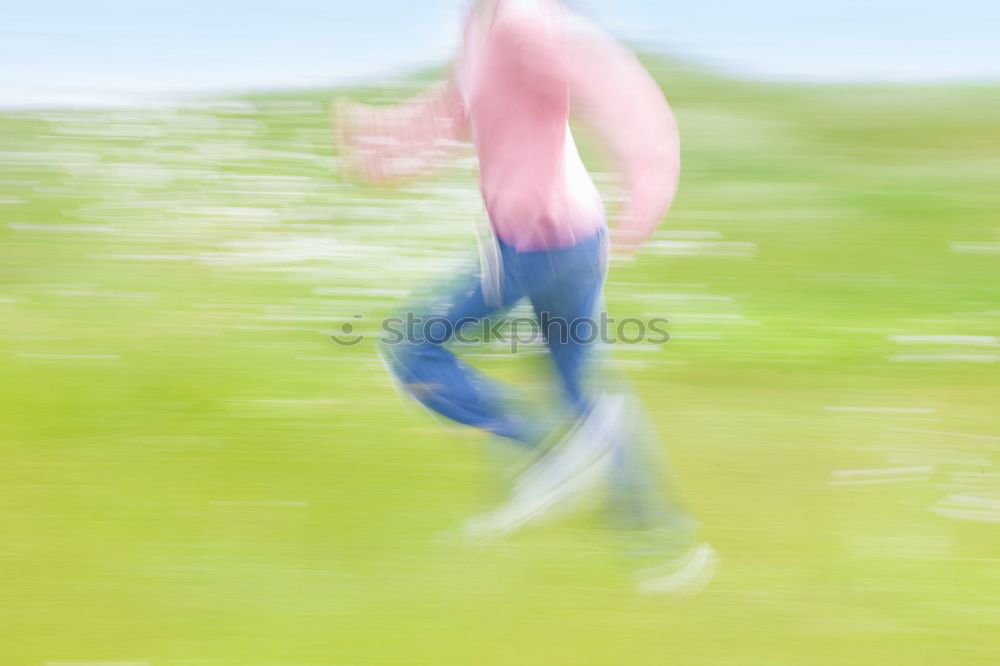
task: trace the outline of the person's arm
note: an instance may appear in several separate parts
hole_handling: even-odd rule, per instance
[[[674,198],[680,174],[680,155],[679,134],[674,116],[659,86],[631,51],[589,22],[574,19],[567,27],[566,40],[572,112],[593,129],[603,141],[621,174],[628,197],[620,219],[612,232],[613,247],[621,252],[633,250],[647,240],[666,214]]]
[[[335,135],[346,167],[370,181],[384,182],[422,174],[453,153],[456,145],[468,138],[468,128],[463,101],[453,77],[449,77],[404,103],[384,107],[366,105],[341,99],[335,101],[333,122]]]

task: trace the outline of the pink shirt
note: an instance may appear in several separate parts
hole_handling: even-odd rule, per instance
[[[615,235],[632,245],[645,239],[664,216],[674,196],[679,174],[679,145],[675,120],[658,86],[633,55],[592,24],[572,14],[554,0],[499,0],[493,11],[478,15],[474,9],[466,23],[463,49],[448,81],[403,105],[387,108],[368,107],[352,119],[351,136],[360,147],[363,169],[375,180],[421,171],[427,163],[447,141],[472,137],[479,161],[481,190],[489,218],[499,238],[521,251],[566,247],[594,233],[605,224],[602,201],[578,154],[568,122],[571,113],[595,131],[614,160],[629,196]]]

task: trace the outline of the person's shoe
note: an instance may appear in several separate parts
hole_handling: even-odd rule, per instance
[[[704,542],[692,548],[682,556],[653,567],[642,569],[636,572],[639,593],[652,595],[691,596],[700,592],[711,582],[719,563],[718,553],[711,544]]]
[[[627,423],[631,417],[629,401],[623,395],[612,395],[601,398],[590,411],[556,446],[522,474],[515,482],[510,500],[500,507],[482,516],[475,517],[466,522],[465,531],[468,537],[476,539],[507,534],[543,517],[548,517],[559,510],[568,511],[570,502],[606,479],[611,466],[615,448],[620,442],[620,423]]]

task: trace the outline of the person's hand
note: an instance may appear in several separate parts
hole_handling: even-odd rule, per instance
[[[645,240],[644,236],[628,228],[625,228],[620,225],[612,229],[610,233],[610,253],[612,261],[621,262],[627,262],[634,261],[638,250]]]
[[[331,120],[334,139],[338,149],[342,173],[345,177],[364,180],[371,183],[384,183],[391,179],[386,170],[388,157],[372,138],[372,120],[370,110],[363,104],[343,98],[339,98],[334,101]]]

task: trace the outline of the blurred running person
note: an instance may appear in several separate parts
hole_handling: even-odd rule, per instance
[[[335,127],[346,162],[369,181],[384,182],[424,173],[457,143],[472,140],[478,158],[480,188],[496,244],[477,271],[423,315],[436,318],[434,339],[412,334],[401,344],[380,347],[389,369],[409,394],[436,413],[533,448],[539,459],[514,482],[509,500],[495,510],[469,521],[464,530],[471,538],[505,534],[562,509],[596,483],[609,483],[611,508],[619,523],[644,538],[663,563],[640,573],[639,587],[646,592],[682,592],[700,588],[711,576],[717,558],[712,547],[695,539],[695,523],[652,471],[662,464],[647,459],[659,446],[642,446],[644,419],[631,393],[595,377],[596,317],[600,309],[609,253],[629,254],[640,246],[664,217],[674,197],[679,177],[679,137],[674,117],[659,87],[631,51],[556,0],[479,0],[465,22],[463,47],[445,79],[410,101],[394,107],[372,107],[340,100],[335,109]],[[526,299],[532,304],[551,356],[569,424],[560,429],[528,417],[505,397],[509,391],[459,360],[446,345],[456,334]],[[602,200],[579,155],[568,122],[571,114],[597,133],[619,170],[628,199],[609,240]]]

